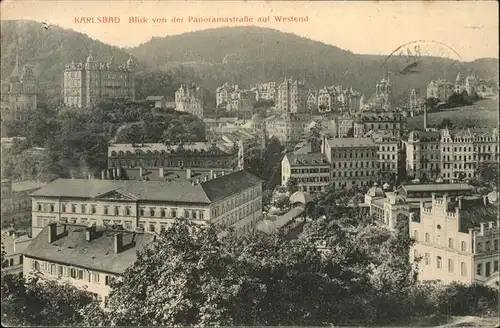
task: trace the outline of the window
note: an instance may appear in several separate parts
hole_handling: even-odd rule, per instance
[[[111,278],[110,280],[111,277],[106,275],[105,278],[105,284],[106,286],[110,284]]]
[[[192,219],[197,219],[197,212],[196,211],[192,211],[191,215],[192,213]]]
[[[150,224],[149,227],[150,232],[155,232],[155,225],[154,224]]]
[[[491,248],[491,241],[487,241],[485,245],[485,251],[488,252]]]
[[[155,210],[156,209],[152,208],[150,210],[150,216],[153,217],[155,216]]]
[[[494,241],[494,249],[495,251],[499,250],[499,241],[500,240],[496,239]]]
[[[461,244],[461,251],[464,251],[465,253],[466,249],[466,245],[465,241],[462,241]]]
[[[184,212],[184,218],[189,218],[189,212],[190,211],[186,210]]]
[[[439,256],[437,256],[437,260],[436,267],[439,269],[441,269],[442,265],[442,258]]]
[[[161,217],[165,217],[166,216],[166,212],[165,209],[161,209],[160,213]]]
[[[77,270],[73,268],[71,268],[70,271],[70,277],[72,278],[76,278],[77,276]]]
[[[478,242],[480,243],[477,243],[477,251],[478,253],[483,251],[483,247],[482,243]]]
[[[74,213],[76,212],[76,205],[72,204],[71,207],[71,212]]]
[[[131,212],[129,207],[126,207],[125,210],[125,214],[126,216],[130,216],[130,212]]]
[[[40,271],[40,263],[38,261],[34,261],[33,265],[33,269],[37,271]]]
[[[418,241],[418,230],[414,230],[414,239]]]
[[[109,208],[107,207],[109,206],[105,206],[104,209],[104,214],[107,215],[108,215]]]
[[[417,250],[414,250],[414,258],[415,262],[417,259],[418,261],[419,255]]]
[[[83,204],[81,206],[81,213],[86,213],[86,206],[87,205]]]
[[[115,206],[114,210],[114,214],[117,215],[119,215],[119,207],[117,206]]]
[[[454,268],[453,267],[453,261],[452,259],[448,259],[448,272],[453,272]]]
[[[93,272],[92,275],[92,281],[98,283],[99,283],[99,273],[95,272]]]
[[[204,219],[204,213],[200,211],[199,215],[199,219],[202,220]]]
[[[425,264],[428,265],[430,264],[430,255],[431,254],[427,253],[425,255]]]
[[[66,205],[64,204],[62,204],[61,209],[62,212],[66,212]]]
[[[485,276],[488,277],[491,275],[491,262],[487,262],[485,265]]]
[[[482,263],[478,263],[480,264],[477,264],[476,270],[476,274],[480,276],[482,275]]]
[[[172,217],[175,218],[176,218],[177,214],[175,209],[172,209]]]
[[[91,213],[94,214],[96,213],[96,207],[97,206],[93,205],[91,207]]]
[[[451,238],[449,238],[448,242],[448,246],[449,248],[453,248],[453,239]]]
[[[165,225],[161,225],[160,230],[161,233],[163,233],[167,230],[166,229]]]
[[[466,276],[467,272],[466,274],[466,264],[463,262],[461,262],[461,274],[462,276]]]
[[[499,270],[499,262],[497,259],[495,262],[494,260],[494,265],[493,272],[498,272]]]
[[[430,240],[430,238],[429,233],[425,233],[425,242],[429,242]]]
[[[39,203],[37,203],[37,209],[39,212],[42,211],[42,205]]]

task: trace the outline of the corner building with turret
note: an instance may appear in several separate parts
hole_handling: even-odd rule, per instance
[[[107,99],[122,99],[135,100],[135,63],[131,57],[122,66],[115,63],[113,57],[106,63],[99,62],[92,54],[92,50],[84,63],[72,63],[65,66],[63,81],[63,100],[65,105],[70,107],[85,108],[89,108],[94,106],[101,101]]]

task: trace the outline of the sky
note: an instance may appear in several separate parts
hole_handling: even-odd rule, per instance
[[[359,54],[389,54],[401,45],[415,40],[432,41],[425,50],[428,55],[442,56],[467,61],[485,57],[498,58],[498,1],[449,1],[396,2],[370,1],[357,2],[253,1],[69,1],[54,1],[2,0],[1,5],[1,20],[18,19],[33,20],[72,29],[109,44],[122,47],[134,47],[153,38],[223,26],[254,25],[271,28],[316,40]],[[254,19],[270,16],[269,22],[239,23],[188,23],[188,16],[199,17],[217,17],[248,16]],[[105,17],[119,17],[121,23],[113,24],[87,23],[75,23],[75,17]],[[274,16],[284,16],[307,17],[307,22],[276,22]],[[129,16],[145,17],[148,21],[144,23],[129,23]],[[182,23],[171,23],[172,17],[185,18]],[[165,23],[153,23],[152,18],[166,18]]]

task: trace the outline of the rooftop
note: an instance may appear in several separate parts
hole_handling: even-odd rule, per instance
[[[374,147],[376,146],[374,142],[371,138],[331,138],[333,139],[328,139],[327,141],[330,147],[335,148],[361,147]]]
[[[151,101],[158,101],[165,100],[165,97],[163,96],[148,96],[146,99],[146,100]]]
[[[73,198],[96,199],[116,198],[133,200],[163,201],[185,203],[195,203],[208,204],[242,191],[262,181],[250,173],[243,171],[236,171],[210,180],[198,183],[193,183],[188,180],[156,181],[112,180],[59,179],[45,186],[31,194],[32,196]]]
[[[36,181],[21,181],[23,182],[18,182],[12,183],[12,190],[15,192],[19,192],[32,190],[40,188],[46,185],[47,183]]]
[[[403,185],[400,187],[409,192],[436,192],[457,191],[471,191],[475,188],[467,184],[462,184],[458,183],[456,184],[415,184]]]
[[[220,148],[216,143],[208,142],[192,142],[194,143],[176,144],[177,145],[158,143],[132,144],[113,144],[108,147],[108,150],[110,153],[115,152],[119,152],[121,151],[125,153],[130,152],[129,155],[134,154],[139,151],[139,152],[150,153],[174,153],[182,151],[190,151],[203,153],[206,152],[223,152]]]
[[[308,154],[300,153],[288,153],[284,156],[286,156],[291,166],[328,166],[329,164],[326,155],[321,153],[306,153]]]
[[[137,260],[137,252],[142,249],[155,238],[153,235],[133,232],[121,232],[123,235],[123,248],[119,253],[115,253],[114,246],[114,236],[119,232],[108,230],[104,227],[96,227],[96,232],[93,238],[89,241],[86,240],[86,226],[67,224],[58,226],[56,239],[53,243],[49,243],[48,237],[50,226],[46,226],[33,240],[24,253],[25,256],[58,263],[73,265],[79,267],[117,274],[121,274],[131,265]]]

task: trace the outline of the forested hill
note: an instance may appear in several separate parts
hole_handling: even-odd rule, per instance
[[[101,61],[106,62],[113,56],[116,63],[125,62],[129,56],[127,52],[121,49],[90,38],[86,35],[69,29],[64,29],[57,26],[50,26],[46,29],[41,22],[27,21],[1,21],[1,75],[3,80],[10,75],[14,67],[17,52],[19,56],[19,64],[23,65],[27,63],[34,66],[34,72],[41,87],[45,90],[59,93],[65,64],[84,61],[92,48],[93,55]]]
[[[285,78],[303,79],[312,89],[334,84],[351,85],[368,97],[374,92],[375,84],[386,70],[382,64],[386,56],[358,55],[331,45],[271,29],[256,27],[230,27],[209,29],[172,36],[154,38],[135,48],[123,49],[105,44],[75,31],[54,26],[45,29],[41,22],[25,21],[2,21],[1,26],[1,77],[7,77],[13,70],[17,49],[21,65],[27,62],[35,66],[35,72],[42,88],[56,94],[60,91],[62,72],[66,63],[85,60],[90,48],[101,61],[108,61],[112,55],[117,63],[125,61],[131,53],[139,64],[139,71],[150,70],[163,70],[172,74],[176,83],[195,82],[213,93],[216,87],[228,82],[247,87],[266,81],[281,81]],[[498,60],[486,58],[467,63],[462,63],[450,60],[426,57],[417,74],[393,76],[394,92],[399,99],[406,99],[411,88],[425,89],[430,79],[442,78],[445,71],[448,79],[453,80],[460,70],[464,75],[471,68],[481,77],[498,79]],[[148,94],[156,94],[164,89],[144,91]],[[170,97],[174,94],[163,94]]]

